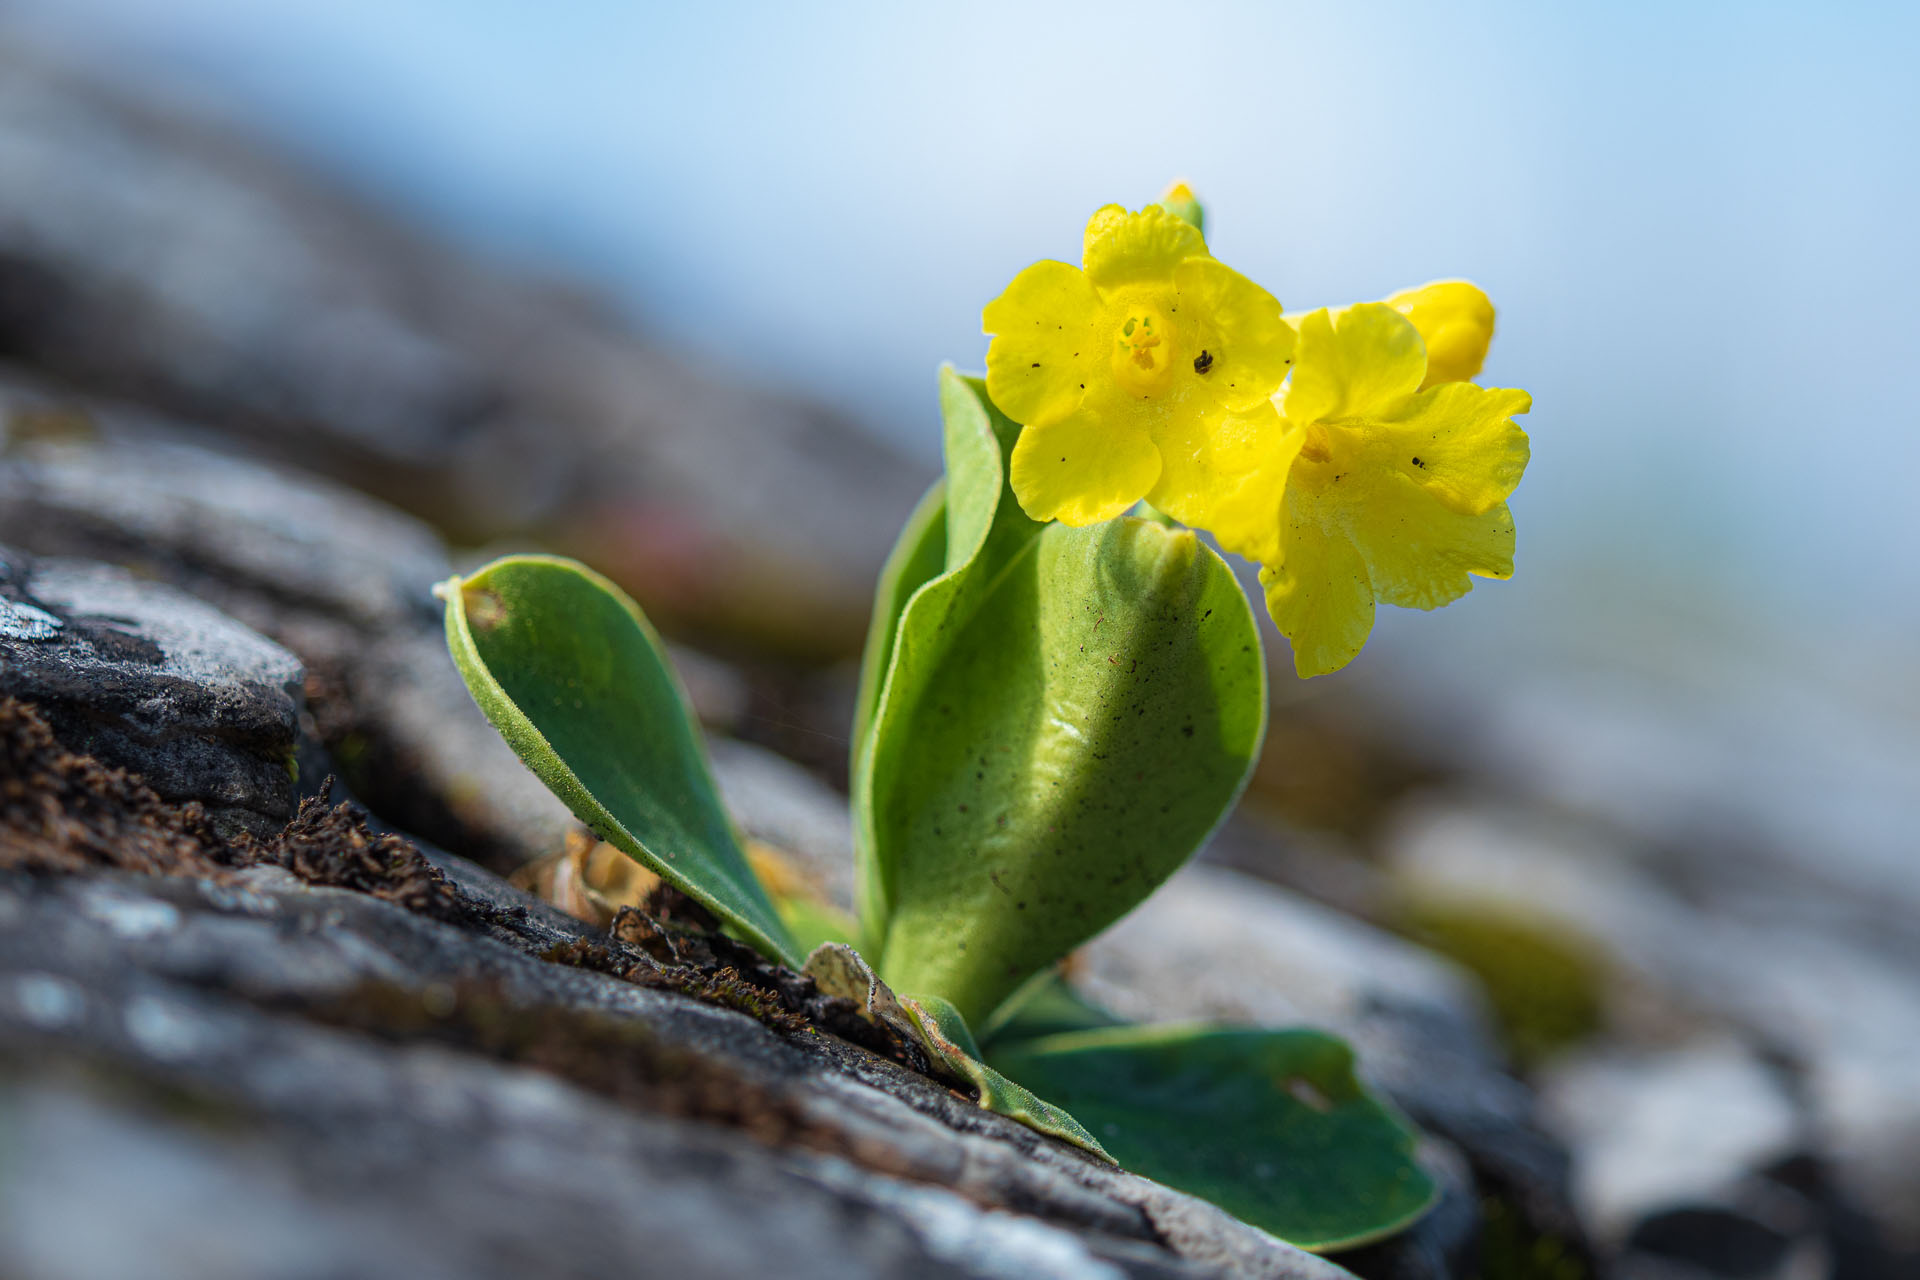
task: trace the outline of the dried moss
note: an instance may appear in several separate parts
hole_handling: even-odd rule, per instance
[[[466,915],[459,894],[411,843],[393,834],[375,835],[355,806],[304,800],[291,824],[267,841],[218,834],[199,803],[173,804],[162,800],[136,776],[65,748],[36,706],[13,698],[0,699],[0,867],[58,875],[112,869],[155,875],[223,879],[239,868],[266,862],[283,867],[310,883],[360,891],[434,918],[455,921]]]
[[[221,876],[239,863],[232,846],[215,832],[204,809],[197,803],[174,805],[163,801],[134,775],[68,750],[57,740],[45,719],[33,705],[9,697],[0,699],[0,868],[66,875],[98,869],[120,869],[155,875]]]
[[[452,923],[469,917],[459,893],[413,844],[392,833],[375,835],[368,827],[364,814],[347,802],[330,807],[317,798],[307,798],[290,824],[267,842],[247,849],[253,860],[280,865],[309,883],[363,892],[428,917]]]
[[[540,959],[604,973],[649,989],[670,991],[746,1014],[772,1029],[795,1035],[812,1029],[807,1017],[783,1003],[777,992],[752,985],[731,965],[708,971],[684,965],[663,965],[588,940],[575,940],[544,951]]]

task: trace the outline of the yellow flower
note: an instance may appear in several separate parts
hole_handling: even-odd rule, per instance
[[[1267,403],[1287,374],[1295,338],[1272,295],[1212,258],[1197,227],[1157,205],[1132,214],[1112,204],[1094,213],[1085,232],[1082,269],[1054,261],[1041,261],[1021,272],[983,314],[983,329],[993,337],[987,356],[987,387],[994,404],[1024,428],[1012,453],[1009,480],[1023,508],[1033,519],[1084,525],[1115,517],[1144,497],[1176,516],[1213,495],[1183,486],[1208,482],[1210,469],[1164,466],[1168,453],[1192,455],[1244,415],[1270,420]]]
[[[1425,343],[1428,365],[1422,388],[1453,381],[1469,381],[1481,371],[1493,336],[1496,315],[1490,300],[1478,286],[1463,280],[1443,280],[1395,293],[1383,302],[1409,318]],[[1336,308],[1329,312],[1336,320],[1351,308]],[[1289,316],[1289,322],[1298,327],[1298,322]]]
[[[1427,369],[1422,388],[1453,381],[1470,381],[1481,371],[1493,336],[1496,312],[1486,294],[1472,283],[1461,280],[1437,281],[1392,295],[1384,302],[1408,317],[1422,337],[1426,348]]]
[[[1214,531],[1224,546],[1262,561],[1261,579],[1271,616],[1293,645],[1296,669],[1302,677],[1336,671],[1358,654],[1371,631],[1376,602],[1431,610],[1470,591],[1469,575],[1507,579],[1513,571],[1514,527],[1505,501],[1522,477],[1530,453],[1526,434],[1510,419],[1531,407],[1527,393],[1449,381],[1420,390],[1432,380],[1424,344],[1414,322],[1389,305],[1375,303],[1309,314],[1301,321],[1295,368],[1279,405],[1286,422],[1282,440],[1266,446],[1265,476],[1282,471],[1277,530],[1256,536],[1238,527]]]
[[[1170,185],[1157,202],[1161,207],[1190,223],[1204,235],[1204,210],[1189,184],[1182,179]]]

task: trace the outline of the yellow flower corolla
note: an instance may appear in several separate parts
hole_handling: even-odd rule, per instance
[[[1383,302],[1407,317],[1421,336],[1427,352],[1427,371],[1422,388],[1453,381],[1468,381],[1478,375],[1484,363],[1495,329],[1495,311],[1488,296],[1477,286],[1465,280],[1443,280],[1395,293]],[[1351,308],[1336,308],[1329,312],[1336,320]],[[1289,316],[1289,322],[1298,328],[1298,319]]]
[[[1493,336],[1496,314],[1488,296],[1474,284],[1463,280],[1446,280],[1395,293],[1384,302],[1407,317],[1422,337],[1426,350],[1427,370],[1422,387],[1472,379],[1481,371]]]
[[[1293,645],[1296,671],[1304,677],[1336,671],[1359,653],[1371,631],[1376,602],[1430,611],[1470,591],[1470,575],[1505,579],[1513,573],[1514,527],[1506,502],[1530,458],[1527,436],[1511,418],[1531,407],[1525,391],[1482,388],[1465,381],[1433,381],[1425,345],[1415,322],[1391,305],[1375,303],[1309,314],[1301,321],[1293,374],[1278,404],[1285,423],[1279,436],[1248,446],[1244,458],[1258,458],[1258,478],[1229,499],[1216,497],[1215,507],[1231,517],[1209,526],[1224,546],[1259,561],[1269,612]],[[1264,498],[1265,526],[1254,523]]]
[[[1001,411],[1024,426],[1010,460],[1010,485],[1030,517],[1084,526],[1117,516],[1143,497],[1178,518],[1216,505],[1221,473],[1198,459],[1218,436],[1232,440],[1249,432],[1245,419],[1278,427],[1270,399],[1288,373],[1295,338],[1272,295],[1211,257],[1197,227],[1156,205],[1133,214],[1114,204],[1096,211],[1085,230],[1082,268],[1045,260],[1023,270],[983,312],[983,329],[992,337],[987,358],[987,392]]]

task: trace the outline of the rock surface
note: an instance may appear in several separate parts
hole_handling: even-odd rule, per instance
[[[1740,1238],[1759,1269],[1782,1275],[1825,1274],[1832,1266],[1817,1206],[1770,1175],[1807,1153],[1799,1109],[1781,1072],[1735,1040],[1721,1039],[1639,1054],[1609,1048],[1578,1054],[1553,1066],[1542,1081],[1543,1109],[1549,1123],[1579,1155],[1575,1186],[1583,1217],[1602,1246],[1628,1256],[1628,1267],[1644,1266],[1654,1259],[1694,1262],[1684,1252],[1685,1239]]]
[[[854,860],[852,824],[846,798],[797,765],[753,744],[716,738],[711,744],[711,761],[722,798],[745,834],[781,849],[831,904],[847,912],[854,911]]]
[[[1836,930],[1808,905],[1776,899],[1759,876],[1742,897],[1683,895],[1630,845],[1554,815],[1520,808],[1437,801],[1408,807],[1389,840],[1392,873],[1403,891],[1421,900],[1527,918],[1583,942],[1605,957],[1616,1026],[1625,1034],[1652,1041],[1702,1030],[1727,1035],[1782,1068],[1797,1143],[1819,1171],[1812,1197],[1834,1232],[1857,1237],[1861,1210],[1873,1220],[1864,1248],[1890,1276],[1920,1252],[1920,1076],[1912,1068],[1912,1046],[1920,1041],[1920,996],[1911,954],[1899,938],[1867,928]],[[1618,1090],[1644,1105],[1688,1109],[1672,1095],[1692,1082],[1693,1110],[1731,1104],[1733,1084],[1715,1079],[1698,1061],[1655,1053],[1613,1058],[1613,1073],[1635,1061],[1644,1073]],[[1664,1125],[1631,1123],[1615,1115],[1606,1126],[1574,1125],[1589,1141],[1574,1148],[1583,1179],[1611,1179],[1605,1169],[1661,1164]],[[1707,1203],[1725,1193],[1725,1169],[1693,1179],[1686,1195]],[[1622,1226],[1609,1209],[1595,1225],[1617,1236]],[[1661,1007],[1649,1021],[1643,1004],[1647,993],[1659,993]],[[1776,1135],[1784,1124],[1777,1116],[1760,1127]],[[1782,1106],[1781,1094],[1766,1093],[1768,1110]],[[1859,1242],[1841,1238],[1831,1247],[1843,1252]],[[1756,1110],[1763,1090],[1746,1084]]]
[[[1076,1277],[1250,1275],[1330,1280],[1338,1270],[1236,1223],[1205,1205],[1089,1160],[864,1051],[807,1029],[777,1033],[744,1014],[538,957],[585,938],[583,928],[463,865],[460,919],[430,920],[363,894],[305,884],[275,866],[208,878],[156,878],[109,872],[79,880],[0,873],[0,1102],[14,1146],[0,1179],[0,1269],[22,1275],[583,1275],[671,1262],[675,1275],[931,1275]],[[111,1223],[89,1228],[111,1188]]]
[[[58,389],[0,378],[0,415],[31,425],[51,420],[63,425],[58,439],[21,439],[0,454],[0,539],[41,555],[81,556],[108,561],[191,592],[294,651],[306,666],[313,736],[327,751],[307,761],[311,772],[339,771],[356,795],[392,823],[503,870],[560,848],[573,821],[562,805],[529,773],[475,708],[448,657],[432,585],[454,570],[434,531],[387,505],[320,477],[211,450],[180,422]],[[836,898],[850,899],[851,838],[844,800],[804,770],[748,743],[720,743],[713,752],[716,772],[745,831],[796,854]],[[698,711],[710,725],[737,725],[748,697],[739,674],[715,659],[677,646],[669,648]]]
[[[18,442],[0,458],[0,537],[42,554],[87,555],[178,585],[294,651],[304,663],[313,738],[327,749],[306,761],[314,772],[340,772],[359,795],[391,821],[503,868],[559,845],[570,820],[564,809],[523,767],[485,723],[447,660],[431,586],[452,571],[435,533],[390,507],[328,481],[204,448],[178,423],[76,395],[13,384],[13,417],[53,414],[87,438]]]
[[[1163,931],[1164,936],[1119,935],[1107,954],[1117,982],[1134,983],[1166,1013],[1199,993],[1198,1012],[1270,1022],[1316,1021],[1356,1037],[1369,1065],[1428,1125],[1472,1140],[1473,1171],[1440,1145],[1431,1154],[1449,1198],[1416,1232],[1351,1259],[1369,1277],[1422,1280],[1460,1275],[1473,1255],[1478,1175],[1513,1183],[1513,1162],[1539,1158],[1521,1090],[1493,1066],[1472,990],[1458,974],[1407,944],[1229,873],[1198,868],[1125,928]],[[325,542],[329,516],[359,511],[354,501],[324,502],[332,486],[237,463],[203,469],[191,446],[97,443],[84,446],[34,446],[0,461],[0,481],[32,517],[16,521],[43,545],[110,553],[188,584],[304,647],[315,660],[362,673],[339,699],[352,708],[371,696],[443,702],[417,716],[436,761],[469,749],[507,786],[531,779],[473,710],[444,656],[436,619],[411,604],[413,584],[443,568],[431,537],[411,528],[412,565],[344,547],[339,560],[315,557],[356,587],[353,593],[305,581],[300,548]],[[784,847],[838,899],[849,894],[850,836],[843,800],[804,771],[759,747],[716,742],[715,768],[744,831]],[[582,925],[538,911],[514,935],[523,952],[580,940]],[[273,508],[284,547],[227,554],[251,507]],[[1200,984],[1180,997],[1144,975],[1119,973],[1142,946],[1172,958],[1168,970]],[[1183,1201],[1185,1208],[1158,1210],[1175,1225],[1199,1211],[1195,1249],[1252,1249],[1257,1232],[1222,1246],[1214,1211]],[[532,909],[479,871],[451,859],[446,866],[501,914]],[[366,677],[399,645],[420,656],[415,677],[381,686]],[[247,498],[228,506],[192,484],[200,474],[216,474]],[[87,499],[100,473],[124,476],[129,486],[110,503]],[[304,955],[258,963],[319,975],[328,965]],[[440,774],[415,769],[405,784],[428,792]],[[391,705],[355,724],[398,723]],[[215,991],[242,978],[229,966],[210,984]],[[566,820],[542,790],[557,837]],[[380,926],[369,920],[361,945],[374,945]],[[947,1119],[992,1120],[964,1107]],[[1559,1176],[1550,1157],[1530,1175]],[[145,1116],[124,1116],[133,1133],[150,1123]],[[1223,965],[1222,944],[1252,955],[1238,955]],[[401,519],[374,507],[367,518]]]
[[[61,559],[35,560],[0,546],[0,695],[36,702],[75,748],[138,772],[167,800],[201,802],[218,822],[264,835],[278,830],[292,816],[295,797],[293,769],[303,670],[294,656],[192,597],[103,565]]]

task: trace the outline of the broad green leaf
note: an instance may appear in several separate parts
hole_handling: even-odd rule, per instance
[[[464,579],[456,577],[437,590],[446,604],[446,633],[453,656],[477,704],[525,763],[594,832],[712,911],[769,956],[797,967],[803,955],[753,873],[714,786],[701,739],[678,681],[640,608],[612,583],[575,562],[541,555],[500,559]]]
[[[913,593],[931,579],[944,572],[947,546],[946,482],[937,480],[917,505],[902,530],[881,571],[861,667],[852,745],[854,773],[858,773],[892,655],[899,619]]]
[[[885,707],[907,701],[939,667],[948,644],[987,595],[998,567],[1020,552],[1044,527],[1026,518],[1005,482],[1005,460],[1020,429],[991,405],[982,382],[943,368],[940,375],[946,463],[942,501],[929,494],[910,520],[883,573],[863,668],[851,773],[856,843],[857,892],[863,930],[876,934],[889,915],[891,875],[878,856],[871,801],[876,770],[891,778],[903,763],[897,733],[881,748],[881,723],[892,716]]]
[[[1264,665],[1252,614],[1232,573],[1192,532],[1124,518],[1079,530],[1054,524],[1015,543],[995,527],[972,562],[921,589],[904,612],[861,793],[871,865],[883,884],[885,912],[866,924],[882,975],[900,991],[948,998],[970,1022],[983,1022],[1014,989],[1134,907],[1192,854],[1236,799],[1257,753],[1266,714]]]
[[[949,367],[941,370],[940,391],[947,484],[947,571],[978,563],[998,563],[1017,550],[1043,526],[1025,517],[1006,482],[1006,465],[1021,428],[998,410],[987,395],[984,380],[960,377]]]
[[[1437,1190],[1414,1158],[1415,1134],[1356,1079],[1352,1050],[1337,1038],[1313,1030],[1267,1030],[1198,1026],[1157,1026],[1072,1031],[1027,1041],[992,1041],[987,1059],[997,1070],[1072,1112],[1125,1168],[1203,1198],[1297,1246],[1324,1251],[1359,1245],[1400,1231],[1427,1210]]]

